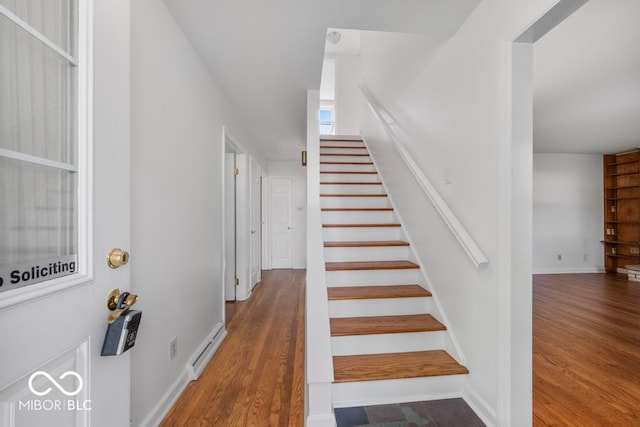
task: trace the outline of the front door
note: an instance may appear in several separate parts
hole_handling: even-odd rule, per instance
[[[272,251],[272,269],[279,269],[292,268],[293,243],[292,204],[292,192],[293,182],[292,178],[273,178],[270,180],[271,190],[271,203]]]
[[[100,357],[107,324],[107,296],[112,289],[130,290],[129,264],[113,269],[106,264],[111,248],[129,249],[129,36],[129,6],[128,0],[102,2],[63,0],[55,2],[2,2],[0,9],[0,278],[0,426],[124,426],[130,424],[130,371],[129,352],[119,356]],[[91,73],[91,52],[94,59]]]

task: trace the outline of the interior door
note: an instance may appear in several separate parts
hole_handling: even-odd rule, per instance
[[[271,190],[271,218],[272,240],[272,269],[279,269],[292,268],[293,242],[292,205],[292,198],[293,178],[273,178],[270,180]]]
[[[236,255],[237,257],[236,242],[237,237],[236,228],[236,181],[234,171],[236,167],[236,157],[235,153],[225,153],[224,199],[224,220],[225,228],[224,232],[225,244],[225,261],[224,288],[226,301],[236,301],[236,291],[235,280],[237,276],[237,270]]]
[[[0,135],[18,135],[15,146],[10,139],[0,138],[0,173],[0,206],[13,209],[0,214],[0,238],[6,246],[1,253],[0,272],[5,290],[0,289],[0,425],[21,427],[44,426],[122,426],[130,424],[130,370],[129,353],[108,357],[100,356],[107,325],[107,296],[113,288],[130,290],[129,264],[113,270],[105,262],[111,248],[129,248],[129,1],[96,2],[81,0],[69,3],[67,19],[50,26],[37,20],[29,27],[17,26],[5,18],[13,14],[28,22],[34,16],[51,19],[58,15],[35,11],[49,2],[9,2],[0,8],[0,91],[4,95],[3,112],[20,112],[20,122],[0,121]],[[88,54],[94,51],[95,69],[92,82]],[[74,16],[78,17],[79,35],[74,33]],[[64,44],[66,40],[78,40],[78,46]],[[93,50],[89,28],[92,22],[93,26]],[[48,43],[33,34],[43,34]],[[70,23],[67,32],[59,29]]]
[[[250,221],[251,225],[250,232],[251,284],[252,289],[261,279],[261,179],[259,167],[256,162],[252,158],[251,163],[251,180],[250,178],[251,186],[250,194],[251,200],[251,214]]]

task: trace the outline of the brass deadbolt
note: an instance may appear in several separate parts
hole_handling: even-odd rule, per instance
[[[115,248],[110,251],[107,261],[109,267],[114,269],[119,267],[128,263],[129,257],[129,253],[119,248]]]

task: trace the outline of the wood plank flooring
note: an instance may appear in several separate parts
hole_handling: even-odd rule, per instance
[[[568,274],[564,275],[534,275],[533,284],[533,412],[534,426],[640,426],[640,283],[628,282],[626,276],[610,274]]]
[[[254,290],[250,299],[240,305],[237,312],[227,327],[228,335],[199,379],[190,384],[162,422],[163,426],[304,426],[304,292],[305,270],[275,270],[263,273],[263,280]]]

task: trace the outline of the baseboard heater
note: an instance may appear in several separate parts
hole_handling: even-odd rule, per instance
[[[212,335],[212,337],[203,344],[202,349],[194,359],[190,365],[190,379],[193,380],[197,379],[201,374],[218,347],[226,335],[226,331],[223,324],[219,323]]]

